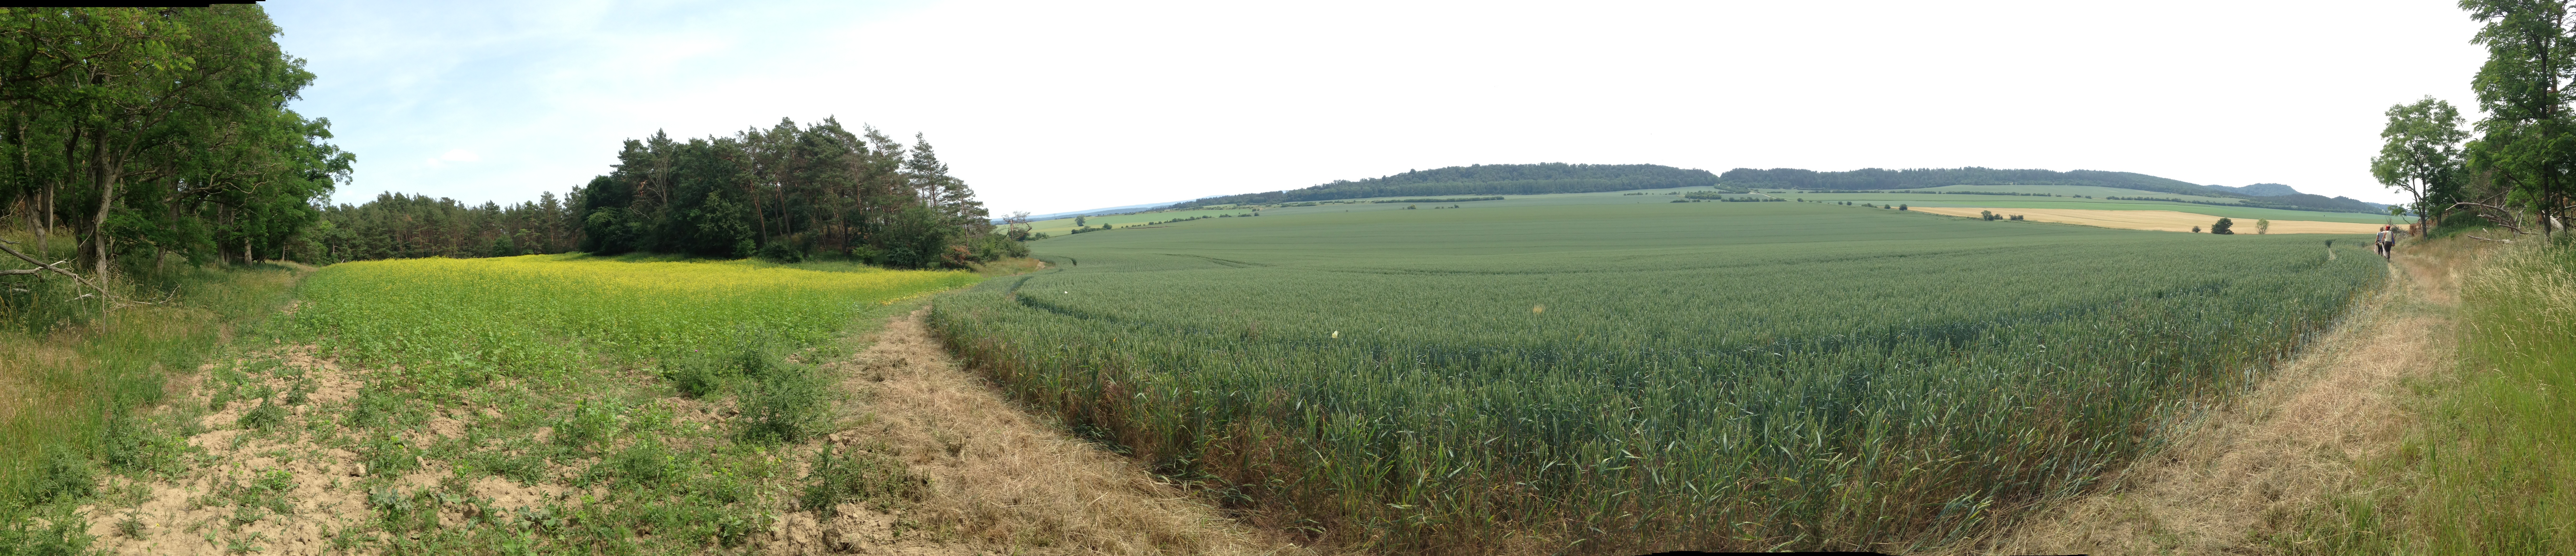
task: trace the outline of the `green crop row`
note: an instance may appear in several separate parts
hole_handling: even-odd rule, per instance
[[[1375,551],[1475,553],[1529,545],[1605,554],[1669,549],[1859,548],[1904,551],[1939,546],[1985,530],[2024,505],[2076,492],[2153,444],[2157,429],[2192,406],[2245,384],[2340,314],[2356,291],[2384,275],[2379,260],[2311,238],[2233,238],[2072,229],[2012,237],[1903,213],[1846,217],[1806,206],[1758,205],[1714,209],[1656,204],[1673,209],[1542,207],[1420,224],[1358,214],[1298,228],[1293,217],[1205,230],[1188,246],[1141,235],[1066,246],[1083,264],[1061,272],[1000,281],[937,301],[932,319],[954,346],[1027,403],[1062,414],[1075,429],[1133,454],[1168,475],[1201,481],[1238,508],[1319,542]],[[1509,236],[1535,220],[1618,218],[1618,226],[1557,226],[1552,236]]]

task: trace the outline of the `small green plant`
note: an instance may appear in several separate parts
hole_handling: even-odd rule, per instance
[[[35,486],[35,496],[40,501],[75,500],[88,497],[94,492],[95,484],[90,461],[69,448],[59,445],[46,445],[42,471]]]
[[[676,457],[659,442],[646,437],[621,452],[614,459],[617,473],[622,477],[639,485],[658,485],[672,478],[679,471]]]
[[[606,443],[618,428],[616,409],[612,407],[612,403],[604,400],[583,400],[578,402],[570,415],[555,424],[552,429],[552,441],[566,447],[580,448]]]
[[[766,369],[748,379],[738,399],[745,418],[742,439],[754,442],[800,442],[818,433],[828,418],[830,382],[829,377],[811,367],[778,361],[773,361],[765,365]]]
[[[799,499],[802,506],[827,519],[838,515],[837,506],[842,503],[865,502],[877,504],[880,510],[893,508],[898,504],[920,500],[927,485],[927,479],[910,472],[900,460],[868,451],[856,451],[827,446],[816,458],[809,474],[803,496]]]
[[[237,420],[237,424],[244,429],[265,431],[284,424],[285,412],[282,407],[269,403],[266,399],[262,399],[259,405],[247,411]]]

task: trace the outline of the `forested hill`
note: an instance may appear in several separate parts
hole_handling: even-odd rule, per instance
[[[1824,190],[1883,190],[1927,188],[1954,185],[2077,185],[2121,188],[2177,194],[2245,199],[2245,205],[2298,210],[2375,213],[2384,207],[2345,197],[2331,197],[2301,193],[2279,184],[2256,184],[2242,187],[2208,186],[2137,173],[2084,170],[2062,172],[2040,169],[2001,169],[1967,167],[1948,169],[1911,169],[1893,170],[1873,168],[1839,172],[1822,172],[1800,169],[1733,169],[1719,176],[1718,182],[1728,187]]]
[[[1647,164],[1609,165],[1544,163],[1538,164],[1478,165],[1415,171],[1356,181],[1341,180],[1301,189],[1210,197],[1178,204],[1175,208],[1243,203],[1273,203],[1395,196],[1419,196],[1575,193],[1640,189],[1711,186],[1719,182],[1719,177],[1708,171]]]

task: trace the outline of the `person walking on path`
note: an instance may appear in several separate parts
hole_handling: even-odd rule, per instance
[[[2392,259],[2393,244],[2395,243],[2393,226],[2385,226],[2378,232],[2374,245],[2375,249],[2386,259]]]

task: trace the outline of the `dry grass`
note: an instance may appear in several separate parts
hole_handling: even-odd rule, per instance
[[[2008,209],[1973,207],[1910,207],[1910,210],[1934,214],[1975,218],[1983,211],[2024,216],[2025,220],[2124,229],[2187,232],[2196,226],[2205,229],[2220,217],[2186,212],[2155,210],[2043,209],[2013,208]],[[2375,233],[2381,224],[2287,220],[2272,220],[2268,234],[2362,234]],[[2256,234],[2255,220],[2250,219],[2236,219],[2233,229],[2240,234]]]
[[[2000,553],[2199,554],[2259,552],[2266,539],[2296,525],[2292,519],[2357,477],[2356,462],[2395,450],[2411,419],[2401,408],[2400,381],[2443,369],[2452,356],[2452,305],[2458,301],[2458,268],[2475,257],[2473,247],[2448,240],[2403,250],[2394,258],[2395,279],[2360,305],[2347,321],[2250,393],[2209,411],[2196,423],[2181,430],[2171,445],[2105,480],[2105,489],[2025,518],[2022,525],[2001,534],[1980,548]]]
[[[998,391],[959,367],[932,337],[917,312],[896,318],[877,333],[872,347],[842,365],[847,387],[861,396],[872,423],[831,436],[829,441],[843,446],[873,441],[891,443],[913,468],[931,478],[932,494],[905,516],[953,533],[954,544],[939,546],[908,539],[884,548],[913,553],[979,553],[987,550],[1023,554],[1300,554],[1306,551],[1225,518],[1178,487],[1158,481],[1130,460],[1068,436],[1058,426],[1011,405]],[[799,531],[792,526],[781,548],[831,550],[825,539],[861,540],[845,549],[864,549],[885,518],[864,510],[817,530]]]

